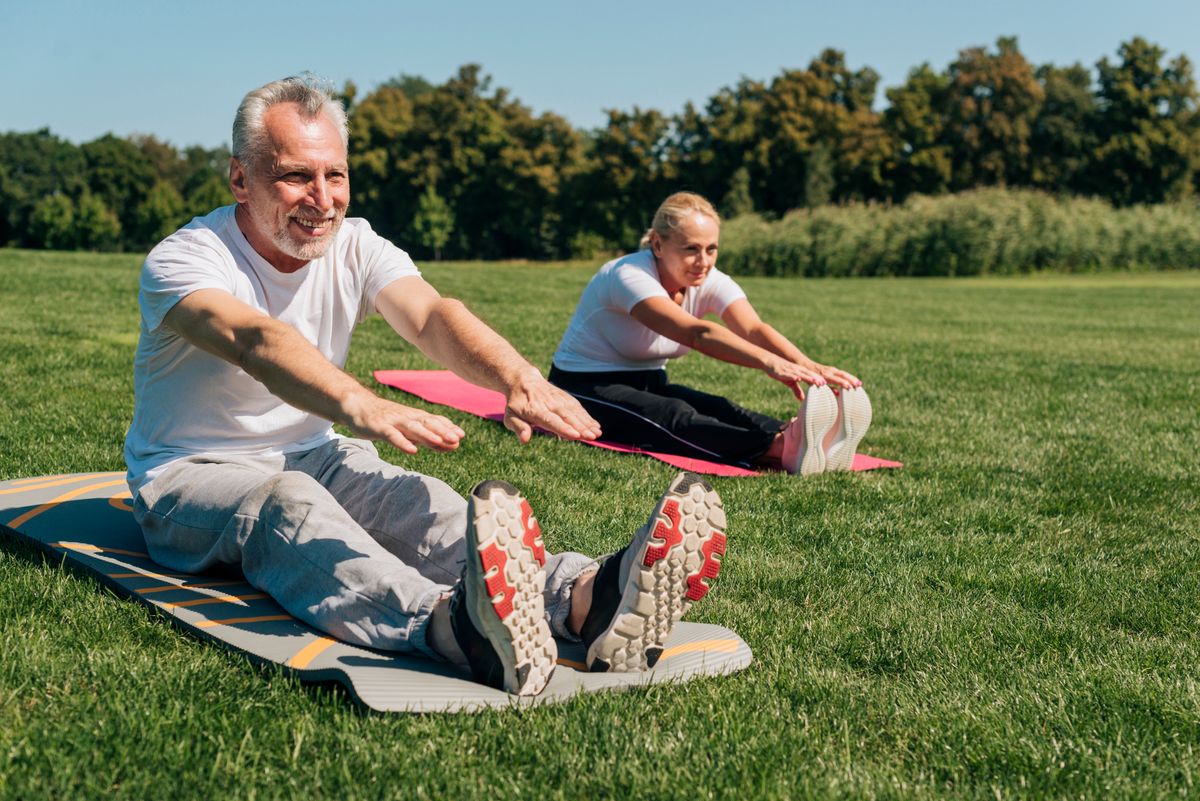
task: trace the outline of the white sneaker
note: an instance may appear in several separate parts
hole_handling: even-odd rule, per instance
[[[789,474],[810,475],[826,471],[826,457],[822,444],[837,418],[838,403],[831,389],[826,385],[810,387],[797,415],[784,431],[784,445],[781,460],[784,468]]]
[[[626,547],[603,560],[594,580],[591,607],[579,633],[587,649],[586,663],[590,672],[629,672],[647,670],[656,664],[673,627],[694,603],[704,598],[718,575],[726,548],[726,518],[721,498],[707,481],[692,473],[677,474],[649,518]]]
[[[544,614],[545,552],[540,529],[528,504],[515,487],[503,481],[491,480],[476,484],[468,501],[468,524],[465,536],[467,556],[463,574],[450,599],[450,616],[455,637],[477,682],[518,695],[536,695],[545,687],[556,667],[557,650]]]
[[[865,390],[860,387],[853,389],[843,389],[836,395],[837,411],[837,421],[825,439],[825,471],[847,471],[851,469],[857,447],[870,425],[872,418],[872,406]]]

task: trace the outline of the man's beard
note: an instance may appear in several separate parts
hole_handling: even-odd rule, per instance
[[[346,208],[334,210],[334,215],[330,223],[330,230],[324,235],[318,239],[299,242],[290,234],[288,227],[292,219],[291,215],[284,218],[282,225],[277,227],[273,225],[268,229],[272,231],[272,243],[282,252],[292,258],[305,261],[310,261],[321,258],[334,241],[346,214]],[[299,217],[307,221],[311,221],[303,217]]]

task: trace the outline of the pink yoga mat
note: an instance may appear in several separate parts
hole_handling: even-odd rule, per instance
[[[476,386],[446,370],[423,371],[419,370],[377,370],[373,375],[380,383],[401,390],[435,404],[446,406],[487,419],[502,421],[505,402],[501,393]],[[752,476],[761,474],[756,471],[730,465],[682,456],[649,451],[626,445],[595,440],[584,444],[620,452],[646,455],[681,469],[707,474],[727,476]],[[902,463],[880,459],[862,454],[856,454],[851,469],[855,471],[902,467]]]

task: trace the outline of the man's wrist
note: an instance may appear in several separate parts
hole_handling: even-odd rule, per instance
[[[376,396],[356,382],[347,384],[344,392],[338,401],[339,419],[334,422],[353,428],[359,423],[366,407]]]
[[[515,366],[513,370],[507,375],[501,377],[505,387],[506,395],[510,395],[519,390],[528,388],[542,382],[544,378],[538,369],[527,361],[522,364]]]

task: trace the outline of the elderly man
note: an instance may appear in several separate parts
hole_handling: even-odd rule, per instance
[[[411,455],[421,446],[451,452],[465,435],[451,420],[378,397],[343,371],[353,328],[376,310],[400,336],[466,379],[505,393],[505,424],[525,443],[536,426],[567,439],[595,439],[600,428],[573,398],[547,383],[533,366],[457,301],[443,297],[421,277],[408,255],[374,233],[365,220],[344,217],[350,199],[345,111],[326,89],[307,75],[269,83],[244,97],[234,121],[230,184],[236,203],[195,220],[157,245],[144,263],[140,291],[141,329],[135,364],[135,412],[124,446],[135,512],[153,559],[171,568],[192,573],[231,564],[296,617],[345,641],[383,649],[418,652],[468,667],[477,680],[513,693],[534,695],[544,687],[557,663],[554,636],[585,641],[592,670],[641,670],[653,665],[672,626],[706,591],[724,550],[724,512],[712,487],[690,473],[677,476],[629,545],[599,563],[576,553],[546,554],[531,508],[511,485],[496,480],[478,483],[467,502],[441,481],[384,462],[369,440],[382,440]],[[331,423],[341,424],[359,438],[335,435]]]

